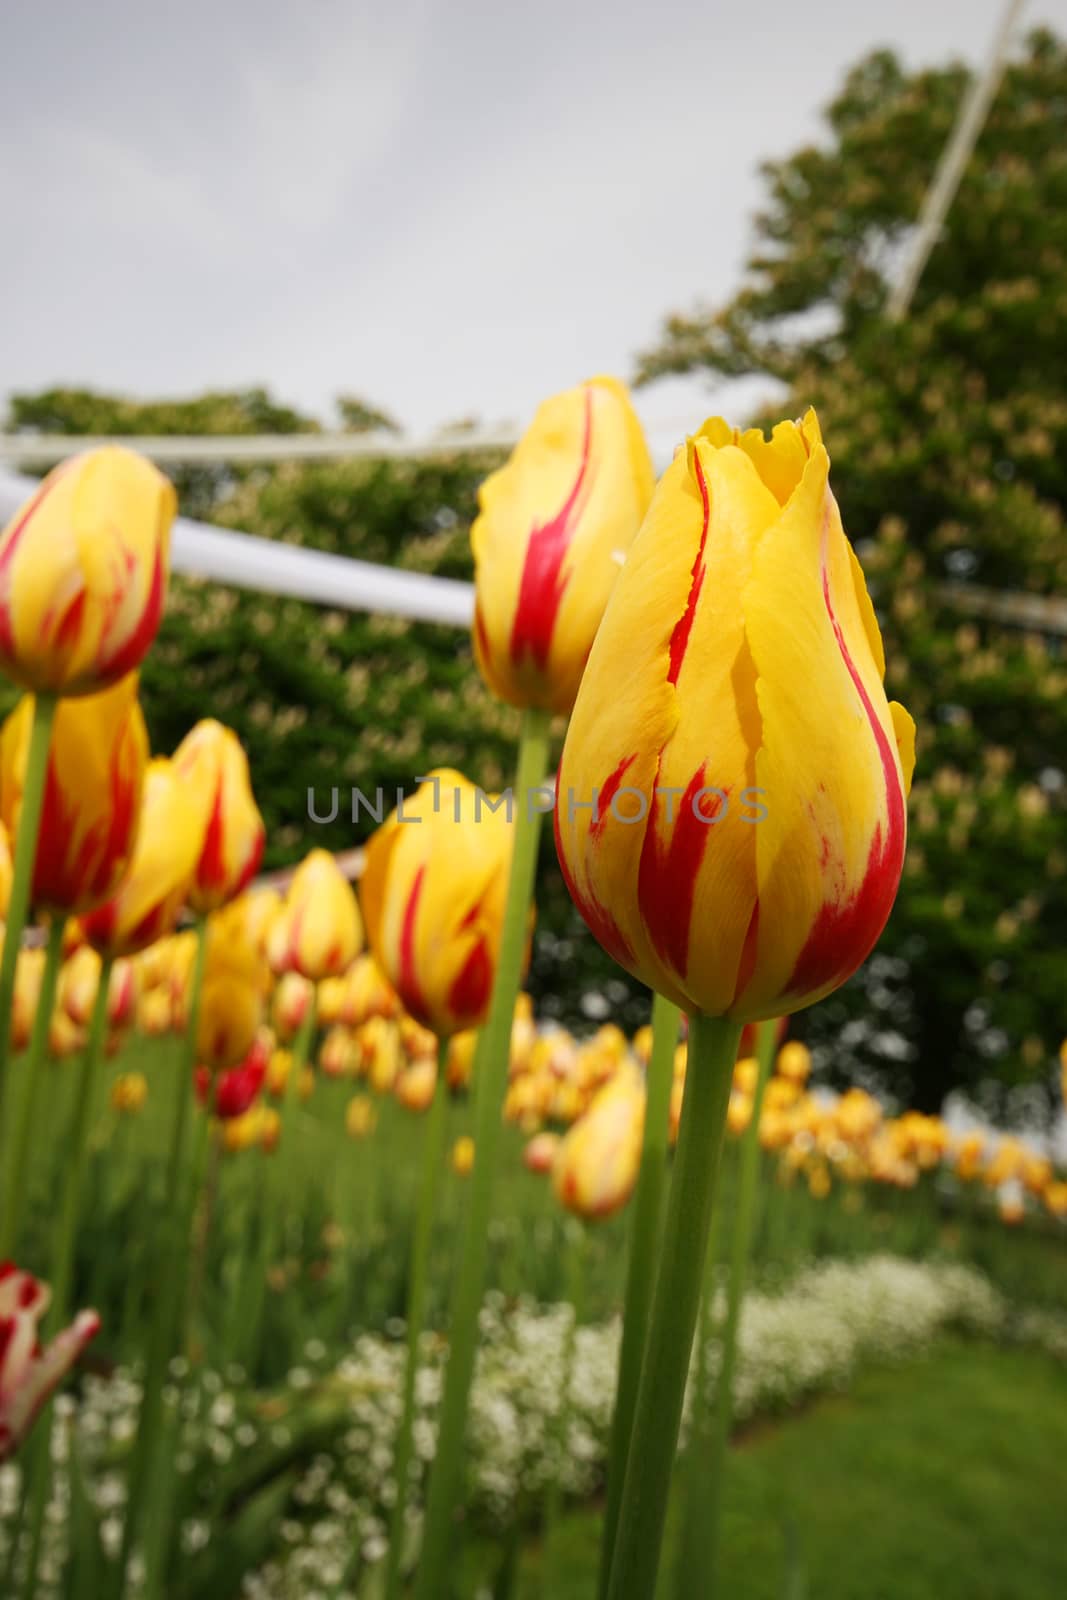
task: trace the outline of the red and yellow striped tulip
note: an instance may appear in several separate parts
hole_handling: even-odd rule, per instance
[[[82,919],[85,938],[103,954],[126,955],[142,950],[173,930],[187,896],[200,855],[207,818],[200,791],[188,782],[168,759],[156,758],[149,765],[145,780],[137,842],[131,863],[112,898]]]
[[[456,771],[436,770],[375,833],[368,844],[361,890],[368,935],[375,957],[408,1013],[440,1038],[481,1025],[488,1008],[499,949],[514,831],[505,806],[491,810],[485,796]]]
[[[504,467],[490,476],[479,491],[479,513],[472,527],[476,598],[473,639],[477,663],[492,692],[515,705],[567,713],[573,704],[588,654],[622,563],[647,510],[655,480],[646,442],[624,385],[602,376],[546,400]]]
[[[247,757],[235,733],[212,718],[197,723],[175,751],[173,758],[178,771],[195,783],[203,783],[209,796],[208,825],[189,897],[190,908],[202,914],[217,909],[242,892],[259,868],[265,842],[265,827],[253,796]]]
[[[100,904],[113,893],[133,854],[140,817],[141,794],[148,757],[148,736],[137,696],[137,674],[132,672],[104,692],[58,703],[50,743],[30,902],[40,909],[75,915]],[[33,696],[24,696],[0,731],[0,815],[13,837],[18,824],[34,711]]]
[[[48,1287],[8,1261],[0,1263],[0,1464],[8,1460],[19,1447],[48,1398],[100,1328],[100,1319],[95,1311],[83,1311],[44,1348],[39,1338],[39,1326],[52,1297]]]
[[[76,697],[106,688],[138,667],[155,637],[162,615],[168,576],[170,527],[177,507],[173,486],[147,460],[126,448],[106,447],[75,457],[52,470],[0,534],[0,670],[30,691]]]
[[[296,972],[313,982],[343,973],[360,952],[364,937],[358,905],[352,887],[329,852],[318,849],[311,851],[294,873],[283,908],[271,927],[267,948],[275,973]]]
[[[904,860],[905,804],[913,764],[914,726],[908,713],[885,697],[883,645],[861,570],[844,534],[815,414],[781,424],[768,441],[758,429],[742,433],[713,418],[691,439],[666,472],[610,600],[573,712],[560,769],[556,806],[557,850],[575,903],[599,941],[620,964],[688,1011],[745,1023],[807,1007],[845,982],[872,950],[893,904]]]

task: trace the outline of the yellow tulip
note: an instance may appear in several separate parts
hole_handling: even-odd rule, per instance
[[[336,1024],[328,1030],[319,1050],[318,1065],[324,1076],[333,1079],[354,1076],[358,1047],[351,1031],[343,1025]],[[324,1021],[320,1007],[318,1017],[320,1022]]]
[[[31,890],[31,903],[42,910],[78,914],[104,902],[113,892],[129,864],[136,841],[144,776],[148,760],[148,735],[137,697],[137,674],[131,673],[107,690],[75,700],[61,700],[55,712],[46,771],[44,795]],[[0,737],[0,816],[13,837],[17,829],[34,713],[33,696],[24,696],[5,722]]]
[[[173,487],[146,459],[124,448],[106,447],[75,457],[52,470],[0,534],[0,669],[27,690],[65,696],[91,694],[109,686],[138,667],[155,636],[162,615],[168,574],[170,528],[177,506]]]
[[[577,1120],[559,1144],[552,1172],[553,1186],[558,1199],[569,1210],[585,1218],[604,1218],[621,1208],[628,1199],[636,1181],[639,1166],[645,1114],[645,1089],[642,1075],[634,1065],[628,1065],[598,1094],[586,1112]]]
[[[90,1020],[98,989],[102,958],[92,947],[84,944],[78,947],[62,965],[57,982],[56,1003],[72,1022],[81,1027],[86,1027]]]
[[[344,978],[345,996],[343,1005],[342,1020],[354,1027],[358,1027],[372,1017],[392,1018],[398,1015],[400,1007],[398,998],[372,955],[368,952],[357,958]]]
[[[333,1028],[343,1023],[347,990],[346,979],[341,977],[325,978],[318,986],[317,993],[316,1018],[318,1026],[324,1028]]]
[[[272,1008],[273,1023],[280,1038],[285,1042],[294,1039],[304,1020],[314,996],[314,986],[297,972],[288,972],[282,976],[274,992]]]
[[[197,1062],[215,1074],[244,1060],[251,1048],[262,1020],[265,964],[250,935],[248,922],[242,900],[236,900],[207,917],[206,946],[197,1035]]]
[[[428,1110],[434,1097],[437,1074],[437,1062],[431,1057],[424,1057],[404,1069],[397,1079],[395,1089],[396,1098],[405,1109],[418,1113]]]
[[[687,1010],[741,1022],[770,1018],[811,1004],[843,983],[870,952],[888,916],[899,882],[905,846],[905,799],[913,764],[914,726],[905,711],[884,697],[882,643],[861,570],[844,535],[814,412],[798,424],[780,423],[769,442],[757,429],[741,434],[716,418],[706,423],[666,472],[612,595],[582,682],[564,748],[555,802],[558,853],[575,903],[601,944],[621,965]]]
[[[549,1130],[534,1135],[525,1146],[523,1154],[523,1163],[527,1170],[539,1175],[550,1173],[553,1168],[561,1141],[559,1135]]]
[[[269,1094],[279,1099],[284,1097],[292,1067],[292,1054],[288,1049],[276,1048],[270,1054],[266,1078],[266,1089]]]
[[[479,491],[479,513],[470,532],[475,565],[474,651],[479,668],[493,692],[513,704],[567,713],[573,704],[591,646],[622,563],[649,505],[655,480],[646,442],[624,386],[609,378],[597,378],[546,400],[504,467],[490,476]]]
[[[467,1177],[474,1166],[475,1146],[473,1138],[468,1135],[462,1135],[456,1139],[452,1149],[451,1162],[453,1170],[457,1176]]]
[[[172,997],[164,988],[154,988],[141,994],[137,1010],[137,1024],[139,1031],[150,1037],[160,1036],[170,1031],[172,1024]]]
[[[471,1029],[454,1035],[449,1043],[446,1075],[449,1088],[456,1091],[468,1089],[471,1081],[474,1057],[478,1036],[476,1030]]]
[[[113,1081],[110,1092],[110,1102],[113,1109],[120,1114],[130,1115],[139,1113],[143,1107],[147,1096],[147,1081],[143,1073],[135,1071],[119,1074]]]
[[[265,845],[265,828],[253,797],[247,757],[236,735],[213,718],[197,723],[174,753],[173,760],[180,773],[195,782],[204,784],[209,794],[209,820],[188,900],[193,910],[202,913],[217,909],[242,892],[258,869]]]
[[[780,1077],[793,1083],[804,1084],[811,1073],[811,1054],[806,1045],[799,1041],[791,1040],[783,1044],[776,1059],[775,1070]]]
[[[352,1139],[362,1139],[373,1132],[377,1122],[377,1111],[372,1100],[365,1094],[352,1096],[346,1108],[345,1119],[346,1132]]]
[[[207,817],[201,795],[166,758],[155,758],[149,765],[145,779],[137,841],[132,860],[113,897],[84,917],[83,930],[88,941],[105,955],[134,954],[172,931],[188,893],[202,846]]]
[[[441,769],[433,773],[375,833],[368,843],[361,892],[369,940],[376,959],[411,1016],[441,1037],[481,1025],[487,1013],[500,942],[514,827],[504,804],[489,810],[485,796],[457,772]]]
[[[16,970],[10,1032],[10,1048],[14,1052],[22,1051],[29,1042],[42,984],[45,955],[45,949],[24,947],[19,950],[16,962]]]
[[[296,971],[313,982],[343,973],[360,952],[364,937],[356,895],[331,854],[321,848],[311,851],[294,873],[283,909],[272,926],[268,946],[271,963],[277,973]]]

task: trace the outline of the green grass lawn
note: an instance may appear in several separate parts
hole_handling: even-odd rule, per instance
[[[737,1600],[1045,1600],[1067,1596],[1067,1542],[1063,1528],[1067,1500],[1067,1372],[1042,1353],[946,1341],[921,1363],[862,1373],[847,1395],[824,1398],[795,1416],[759,1424],[734,1443],[726,1485],[722,1596]],[[543,1546],[533,1543],[523,1551],[515,1600],[590,1600],[595,1593],[599,1512],[579,1508],[566,1515],[558,1527],[547,1575]],[[485,1546],[473,1554],[464,1594],[484,1593],[494,1554]],[[710,1600],[677,1587],[669,1566],[660,1594],[673,1600]]]

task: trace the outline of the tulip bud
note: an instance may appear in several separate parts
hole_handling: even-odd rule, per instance
[[[100,693],[59,702],[53,721],[30,901],[41,909],[67,914],[85,912],[111,896],[132,858],[139,824],[142,787],[148,759],[148,735],[138,701],[136,674],[129,674],[112,687]],[[0,814],[13,838],[17,829],[34,713],[34,698],[25,695],[0,731]]]
[[[10,1046],[15,1054],[25,1048],[29,1041],[42,985],[45,954],[44,949],[24,947],[19,950],[16,962],[16,971],[10,1031]]]
[[[552,1171],[561,1141],[559,1135],[548,1130],[536,1135],[527,1142],[523,1154],[523,1163],[527,1170],[538,1175],[544,1175]]]
[[[362,925],[354,892],[331,854],[318,848],[309,854],[294,873],[283,910],[270,930],[268,954],[275,973],[295,971],[314,982],[344,972],[359,953],[363,940]]]
[[[273,1023],[280,1038],[286,1042],[293,1040],[305,1019],[314,997],[314,986],[297,972],[287,972],[280,980],[275,990],[272,1009]]]
[[[326,1034],[320,1047],[318,1061],[319,1068],[325,1077],[332,1079],[342,1078],[354,1075],[354,1071],[358,1048],[350,1030],[343,1025],[335,1024]],[[319,1023],[324,1021],[320,1005],[318,1016]]]
[[[159,757],[150,762],[145,779],[137,841],[130,865],[112,898],[84,917],[83,928],[87,940],[104,955],[134,954],[172,931],[185,900],[202,846],[207,817],[196,790],[178,773],[172,762]]]
[[[0,670],[29,691],[75,697],[103,690],[138,667],[154,638],[162,616],[168,573],[170,527],[177,506],[173,486],[146,459],[124,448],[107,447],[75,457],[53,469],[0,534]]]
[[[564,1137],[557,1152],[552,1172],[553,1186],[558,1199],[569,1210],[585,1218],[603,1218],[624,1206],[635,1184],[639,1166],[644,1124],[646,1094],[642,1076],[637,1068],[628,1064],[601,1092]]]
[[[885,698],[883,645],[861,571],[843,532],[816,419],[810,411],[801,424],[782,423],[769,441],[756,429],[742,434],[717,419],[707,422],[665,473],[609,603],[577,699],[560,766],[555,814],[558,853],[574,901],[601,944],[625,968],[687,1010],[741,1022],[769,1018],[809,1005],[841,985],[867,956],[882,930],[897,891],[905,847],[905,798],[913,764],[914,726],[905,711]]]
[[[437,1073],[437,1062],[431,1057],[425,1057],[406,1068],[398,1078],[395,1091],[397,1099],[406,1110],[418,1113],[428,1110],[434,1097]]]
[[[479,670],[494,693],[513,704],[565,713],[572,707],[588,654],[621,565],[647,510],[655,482],[647,445],[624,386],[609,378],[598,378],[546,400],[504,467],[490,476],[479,490],[479,514],[470,531],[475,563],[474,649]]]
[[[194,783],[204,783],[209,796],[207,828],[189,896],[190,908],[201,913],[217,909],[242,892],[259,867],[265,843],[265,827],[253,797],[247,757],[235,733],[212,718],[197,723],[175,751],[173,759],[178,771]]]
[[[491,807],[485,796],[458,773],[443,769],[432,773],[374,834],[368,844],[361,890],[368,935],[375,957],[410,1015],[440,1037],[482,1024],[488,1008],[500,942],[514,828],[505,806]]]

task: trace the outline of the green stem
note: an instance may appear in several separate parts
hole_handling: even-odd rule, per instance
[[[17,960],[29,905],[46,778],[49,747],[57,701],[56,696],[40,694],[35,697],[27,761],[22,791],[2,956],[0,960],[0,1134],[3,1128],[5,1099],[9,1066],[11,1017],[14,994]]]
[[[737,1195],[731,1241],[731,1258],[726,1315],[722,1333],[714,1403],[708,1427],[694,1432],[693,1455],[676,1590],[679,1600],[686,1600],[693,1594],[712,1596],[717,1586],[718,1551],[726,1451],[732,1420],[732,1397],[739,1323],[754,1223],[760,1166],[759,1126],[764,1093],[775,1056],[776,1022],[761,1023],[757,1048],[758,1068],[750,1118],[741,1140]],[[696,1492],[698,1486],[707,1486],[707,1494]]]
[[[655,1590],[667,1507],[692,1348],[740,1027],[725,1020],[695,1015],[691,1018],[686,1079],[678,1143],[623,1491],[608,1595],[610,1600],[652,1600]]]
[[[36,1014],[34,1020],[21,1103],[17,1108],[12,1151],[10,1155],[10,1177],[0,1222],[0,1261],[13,1255],[26,1194],[28,1161],[37,1117],[52,1014],[61,959],[65,920],[57,917],[50,926]]]
[[[440,1039],[438,1065],[434,1096],[423,1137],[419,1197],[412,1235],[406,1315],[407,1345],[401,1418],[395,1446],[393,1473],[397,1495],[392,1510],[384,1594],[384,1600],[396,1600],[399,1594],[409,1483],[420,1340],[425,1319],[429,1259],[444,1164],[447,1127],[447,1088],[446,1079],[448,1039]]]
[[[177,1065],[171,1128],[171,1139],[166,1170],[159,1258],[159,1278],[150,1333],[139,1422],[129,1473],[127,1506],[118,1568],[120,1593],[125,1589],[129,1560],[142,1518],[146,1496],[152,1486],[151,1460],[158,1446],[163,1410],[163,1393],[173,1342],[180,1284],[180,1262],[188,1232],[187,1218],[181,1202],[188,1158],[188,1133],[201,997],[207,945],[206,922],[202,918],[196,924],[196,948],[190,984],[186,1035]]]
[[[567,1223],[566,1267],[564,1274],[567,1298],[573,1313],[568,1324],[561,1353],[559,1403],[554,1422],[554,1441],[561,1468],[567,1454],[574,1369],[578,1327],[583,1313],[588,1229],[582,1222],[572,1218]],[[561,1470],[554,1470],[551,1475],[546,1495],[542,1549],[542,1591],[546,1600],[553,1600],[559,1592],[556,1569],[557,1531],[562,1508]]]
[[[66,1178],[55,1232],[49,1275],[51,1299],[44,1325],[47,1336],[63,1328],[69,1317],[75,1246],[88,1154],[88,1131],[103,1057],[107,1025],[111,959],[103,959],[78,1086],[74,1115],[66,1152]],[[35,1600],[51,1465],[50,1437],[53,1407],[49,1404],[38,1422],[43,1438],[33,1455],[28,1489],[29,1519],[29,1551],[22,1592],[25,1600]]]
[[[291,1163],[293,1158],[293,1110],[298,1095],[299,1081],[308,1060],[315,1029],[317,993],[313,989],[308,1007],[294,1041],[289,1073],[285,1083],[280,1112],[281,1123],[277,1150],[263,1157],[271,1163],[270,1178],[263,1199],[259,1240],[259,1258],[256,1272],[249,1289],[240,1341],[241,1358],[251,1377],[260,1352],[267,1282],[271,1265],[278,1250],[279,1234],[284,1235],[287,1216],[287,1201],[284,1163]]]
[[[608,1459],[610,1463],[598,1585],[600,1600],[606,1596],[644,1350],[660,1233],[662,1192],[666,1174],[670,1101],[680,1015],[678,1007],[657,993],[652,1007],[652,1048],[647,1071],[647,1097],[641,1163],[636,1187],[616,1393]]]
[[[431,1474],[415,1600],[439,1600],[447,1571],[448,1549],[459,1492],[469,1394],[473,1374],[480,1312],[485,1284],[490,1210],[498,1160],[514,1010],[520,986],[543,813],[532,807],[533,792],[544,782],[549,756],[549,713],[527,710],[524,714],[519,751],[515,804],[515,835],[497,971],[487,1021],[479,1037],[474,1072],[475,1098],[475,1152],[451,1306],[450,1331],[451,1346],[446,1375],[436,1456]]]

